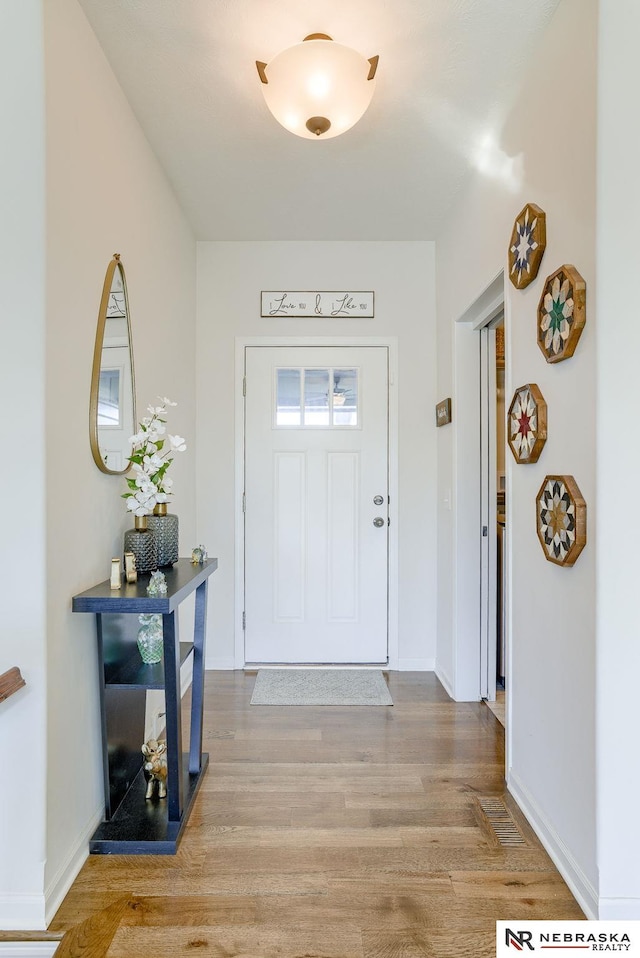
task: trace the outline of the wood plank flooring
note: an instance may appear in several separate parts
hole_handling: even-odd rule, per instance
[[[391,673],[388,679],[395,707],[257,707],[248,705],[256,676],[239,672],[207,673],[205,699],[205,747],[211,762],[179,850],[176,856],[90,856],[48,930],[66,933],[58,955],[121,958],[145,954],[196,955],[232,958],[446,958],[451,955],[494,956],[496,919],[577,919],[584,915],[509,796],[504,797],[504,729],[483,704],[453,704],[431,673]],[[478,797],[503,797],[526,841],[522,847],[502,848],[479,808]]]

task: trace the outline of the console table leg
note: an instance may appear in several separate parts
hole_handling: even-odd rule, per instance
[[[196,590],[195,603],[194,638],[193,667],[191,714],[189,766],[189,773],[198,773],[201,769],[204,686],[204,654],[206,630],[207,590],[208,583],[206,579]]]
[[[169,821],[181,821],[183,809],[183,793],[182,736],[180,685],[180,650],[175,613],[163,614],[163,634],[164,656],[166,714],[167,730],[167,762],[168,766],[167,787],[168,815]]]
[[[111,806],[109,757],[109,745],[108,738],[104,670],[103,666],[104,658],[102,619],[102,613],[96,613],[96,627],[98,650],[99,678],[99,689],[103,763],[103,782],[105,801],[105,818],[109,819],[112,813]]]

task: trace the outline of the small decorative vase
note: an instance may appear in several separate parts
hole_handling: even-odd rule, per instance
[[[138,618],[141,626],[138,632],[137,641],[138,648],[142,659],[145,664],[155,664],[161,661],[163,657],[163,635],[162,616],[159,614],[140,614]]]
[[[154,508],[153,515],[148,517],[148,527],[156,535],[158,546],[158,567],[173,565],[179,558],[179,521],[177,515],[167,514],[167,503],[158,503]]]
[[[148,526],[148,516],[135,516],[135,528],[127,531],[124,537],[124,552],[132,552],[135,557],[137,573],[144,573],[155,571],[158,567],[158,548],[156,535]]]

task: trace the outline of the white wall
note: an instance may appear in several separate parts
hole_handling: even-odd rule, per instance
[[[198,243],[198,534],[212,555],[218,556],[220,565],[212,584],[208,647],[208,667],[231,668],[234,662],[235,493],[234,489],[235,427],[235,337],[262,336],[390,336],[398,338],[399,466],[400,479],[398,504],[392,504],[392,515],[399,525],[399,663],[401,668],[432,668],[435,659],[436,557],[434,530],[436,477],[434,409],[436,398],[435,384],[433,244],[424,242],[246,242]],[[343,289],[376,290],[376,317],[372,320],[306,320],[260,319],[260,291],[264,289]]]
[[[479,494],[465,458],[460,430],[474,426],[473,396],[465,396],[465,387],[476,374],[476,333],[455,322],[504,266],[514,217],[529,200],[546,210],[548,243],[538,279],[522,292],[506,282],[507,404],[519,384],[537,382],[548,404],[549,439],[537,465],[518,466],[507,456],[507,482],[512,598],[508,784],[527,811],[585,907],[598,909],[595,828],[595,459],[595,152],[596,0],[562,0],[526,75],[507,121],[467,191],[463,195],[437,243],[438,339],[439,396],[454,396],[454,427],[439,430],[439,593],[444,599],[438,622],[438,669],[456,686],[456,650],[466,643],[470,654],[477,646],[476,627],[477,575],[463,579],[456,574],[464,561],[477,564],[478,510],[469,506]],[[589,508],[589,543],[574,568],[559,568],[545,560],[536,535],[534,498],[546,473],[569,473],[575,477]],[[573,359],[554,365],[547,364],[536,344],[536,310],[545,277],[564,263],[574,263],[587,281],[587,324]],[[448,490],[453,489],[454,513],[448,513],[442,504]],[[459,617],[467,616],[463,631]]]
[[[2,325],[2,347],[0,351],[0,400],[4,462],[1,482],[3,509],[2,547],[0,551],[0,595],[2,602],[0,673],[18,665],[28,685],[0,706],[0,767],[3,776],[0,791],[0,928],[24,928],[27,921],[44,922],[43,878],[45,854],[46,736],[46,657],[45,502],[44,332],[45,316],[44,144],[44,102],[41,0],[22,0],[18,3],[0,5],[0,109],[4,146],[0,153],[0,314]]]
[[[640,167],[640,132],[637,123],[630,123],[634,95],[640,84],[637,38],[640,34],[640,8],[635,0],[600,0],[598,127],[598,319],[598,459],[597,620],[598,642],[597,672],[598,756],[598,858],[600,881],[600,912],[603,918],[640,920],[640,830],[637,813],[640,790],[640,764],[637,759],[637,742],[640,725],[640,697],[637,692],[640,663],[637,543],[640,537],[640,512],[635,508],[640,470],[640,447],[633,440],[633,411],[636,401],[640,344],[636,286],[638,270],[636,234],[640,211],[640,194],[637,187],[637,172]]]
[[[104,475],[96,468],[89,449],[88,410],[92,359],[99,302],[105,273],[113,252],[119,252],[126,271],[131,312],[139,419],[160,394],[180,403],[171,413],[170,430],[187,437],[189,449],[174,461],[175,509],[181,521],[181,553],[189,552],[195,536],[195,242],[171,190],[76,0],[45,0],[47,180],[47,310],[46,367],[47,466],[47,670],[48,700],[47,855],[45,888],[49,916],[86,853],[88,836],[103,808],[94,617],[71,614],[71,596],[108,576],[111,556],[121,554],[123,532],[130,524],[121,495],[125,490],[124,478]]]

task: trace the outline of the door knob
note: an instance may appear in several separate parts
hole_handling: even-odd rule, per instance
[[[384,497],[380,495],[376,495],[373,499],[373,503],[378,506],[381,506],[384,502]]]
[[[383,518],[381,517],[375,517],[373,521],[373,525],[378,528],[384,526],[385,522]]]

